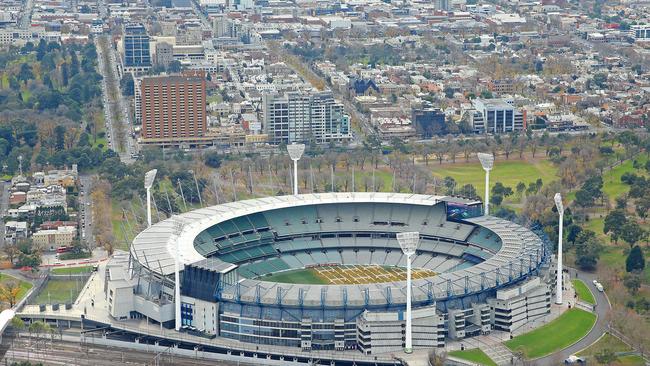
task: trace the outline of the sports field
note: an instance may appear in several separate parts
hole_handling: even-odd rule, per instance
[[[388,267],[376,265],[328,265],[287,271],[268,275],[263,277],[262,280],[283,283],[306,284],[330,284],[334,285],[355,284],[380,283],[406,280],[406,269],[401,267]],[[412,278],[416,279],[434,276],[436,273],[432,271],[424,269],[414,268],[412,271]]]
[[[519,182],[523,182],[527,185],[541,178],[545,184],[558,179],[556,175],[557,170],[550,161],[545,160],[525,161],[512,159],[508,161],[502,160],[497,160],[490,175],[491,185],[496,182],[500,182],[514,190],[516,186]],[[461,187],[465,184],[472,184],[476,188],[478,195],[483,196],[485,187],[485,174],[478,162],[471,163],[461,163],[439,166],[431,164],[433,175],[440,180],[447,176],[453,177],[457,183],[457,188]]]

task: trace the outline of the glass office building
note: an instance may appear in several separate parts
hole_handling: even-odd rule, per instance
[[[145,27],[141,24],[133,24],[129,25],[126,25],[124,31],[124,68],[147,68],[151,67],[150,40]]]

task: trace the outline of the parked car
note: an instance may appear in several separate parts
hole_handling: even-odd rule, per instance
[[[585,363],[585,359],[584,358],[573,355],[571,355],[571,356],[566,359],[565,359],[564,363],[567,364],[583,364]]]

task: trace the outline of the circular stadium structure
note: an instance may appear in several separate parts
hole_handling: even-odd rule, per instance
[[[304,349],[358,349],[369,355],[400,349],[404,344],[404,316],[406,289],[402,268],[406,260],[396,239],[396,233],[411,231],[420,232],[420,243],[412,259],[414,274],[412,289],[414,347],[444,346],[446,339],[459,339],[497,329],[513,331],[525,322],[548,314],[552,289],[544,275],[549,253],[542,239],[532,231],[515,223],[491,216],[482,216],[482,202],[454,197],[391,193],[322,193],[261,198],[235,202],[199,209],[164,220],[143,231],[134,239],[130,251],[129,270],[133,279],[133,305],[128,309],[111,308],[116,318],[144,317],[181,330],[253,343],[300,347]]]

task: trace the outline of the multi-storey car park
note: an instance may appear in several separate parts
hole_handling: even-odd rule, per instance
[[[413,348],[442,347],[448,339],[461,339],[496,329],[514,332],[525,323],[546,317],[550,311],[552,284],[548,279],[549,250],[540,237],[526,227],[495,217],[482,215],[481,202],[452,197],[391,193],[323,193],[261,198],[230,203],[195,210],[160,222],[141,232],[133,241],[128,261],[115,259],[107,264],[105,289],[110,315],[116,320],[142,318],[165,327],[206,337],[255,344],[257,349],[292,349],[299,352],[345,351],[341,355],[359,351],[364,355],[376,355],[404,348],[406,281],[335,285],[273,282],[264,278],[294,269],[330,265],[374,265],[388,267],[405,266],[405,258],[395,237],[398,232],[419,231],[421,240],[412,262],[414,268],[428,269],[436,275],[413,280]]]

